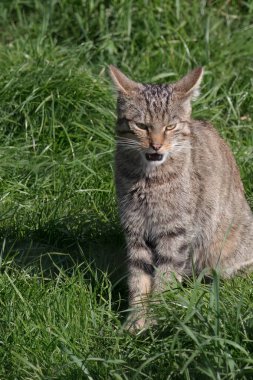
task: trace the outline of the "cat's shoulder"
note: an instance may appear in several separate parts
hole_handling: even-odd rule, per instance
[[[221,159],[225,159],[225,161],[230,163],[230,165],[236,167],[236,163],[230,146],[228,142],[222,137],[217,129],[211,123],[207,121],[197,120],[192,120],[191,128],[192,144],[193,146],[201,148],[201,156],[205,151],[207,156],[213,157],[217,161],[218,157],[224,157]]]
[[[204,120],[197,120],[194,119],[190,120],[190,125],[191,129],[192,129],[197,132],[201,132],[201,130],[208,131],[216,131],[214,132],[218,133],[216,129],[211,122]]]
[[[213,124],[207,121],[203,120],[191,120],[190,123],[190,128],[193,136],[199,139],[214,139],[219,141],[223,140],[218,131]]]

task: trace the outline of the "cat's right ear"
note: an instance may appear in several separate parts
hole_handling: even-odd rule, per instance
[[[138,90],[142,88],[142,85],[130,79],[118,69],[114,66],[110,64],[109,69],[110,75],[115,85],[117,90],[121,93],[126,95],[130,95]]]
[[[203,77],[204,71],[203,67],[197,67],[189,73],[182,78],[182,79],[175,83],[174,88],[174,89],[178,94],[179,97],[186,99],[195,99],[198,97],[200,90],[200,85]]]

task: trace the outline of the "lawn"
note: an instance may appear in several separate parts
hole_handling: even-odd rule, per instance
[[[194,117],[211,121],[231,146],[239,166],[247,197],[253,209],[253,1],[197,1],[122,0],[118,1],[84,0],[2,0],[0,4],[0,158],[0,232],[1,238],[0,313],[0,380],[112,379],[117,380],[144,379],[253,379],[253,276],[239,277],[223,282],[216,273],[211,283],[202,282],[202,276],[187,281],[184,285],[174,284],[149,311],[157,318],[158,324],[145,333],[132,336],[121,328],[126,315],[127,301],[124,241],[117,214],[113,176],[113,166],[115,110],[115,93],[110,82],[107,68],[110,63],[116,65],[135,80],[154,83],[173,82],[198,65],[206,67],[201,96],[193,108]]]

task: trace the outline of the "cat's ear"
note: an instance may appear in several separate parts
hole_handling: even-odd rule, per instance
[[[126,95],[130,95],[137,90],[142,88],[144,86],[130,79],[118,69],[115,66],[111,65],[109,67],[110,75],[118,91]]]
[[[182,78],[182,79],[175,83],[174,88],[174,89],[180,98],[189,99],[195,99],[199,96],[200,90],[200,85],[204,73],[204,69],[201,67],[197,67],[192,71]]]

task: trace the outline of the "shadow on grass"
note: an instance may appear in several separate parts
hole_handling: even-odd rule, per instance
[[[74,231],[69,228],[69,224],[66,220],[61,223],[56,223],[52,222],[42,228],[33,231],[29,231],[20,238],[15,238],[15,231],[5,230],[0,231],[3,243],[1,255],[4,263],[13,262],[19,267],[26,268],[43,273],[44,277],[54,278],[61,270],[70,275],[78,268],[83,272],[85,279],[95,285],[100,278],[104,278],[104,274],[107,274],[112,284],[112,293],[114,299],[124,299],[120,308],[127,306],[124,300],[126,297],[126,257],[124,237],[117,224],[99,222],[79,226],[78,231]]]

